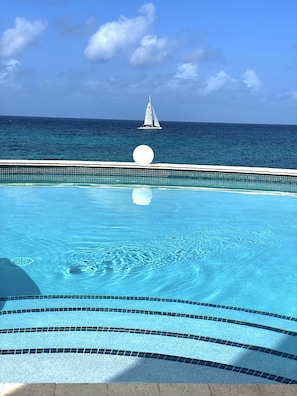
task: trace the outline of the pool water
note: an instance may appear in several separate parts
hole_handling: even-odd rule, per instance
[[[99,186],[3,186],[0,192],[0,272],[0,296],[6,296],[39,294],[80,295],[144,296],[190,300],[253,309],[297,317],[296,297],[297,293],[297,199],[296,195],[198,189],[158,188]]]

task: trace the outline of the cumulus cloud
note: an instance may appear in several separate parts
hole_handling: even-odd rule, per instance
[[[238,80],[233,79],[224,71],[220,71],[214,76],[210,76],[206,82],[206,85],[203,92],[208,93],[220,90],[223,88],[230,86]]]
[[[90,61],[105,62],[113,58],[118,51],[124,50],[134,45],[138,45],[154,21],[155,13],[155,6],[151,3],[142,5],[139,10],[140,16],[133,18],[128,18],[121,16],[118,21],[109,22],[103,25],[90,37],[88,45],[85,49],[85,55]]]
[[[243,74],[243,81],[247,88],[253,91],[255,91],[259,90],[262,86],[262,84],[260,80],[255,71],[250,69],[246,69],[246,70]]]
[[[47,26],[47,22],[39,20],[26,20],[28,19],[17,17],[14,22],[16,27],[9,29],[5,30],[0,39],[0,56],[6,57],[10,57],[15,56],[22,52],[26,47],[33,43],[44,30]]]
[[[206,85],[204,89],[204,93],[208,93],[224,89],[228,89],[232,88],[237,90],[237,92],[241,91],[244,85],[250,91],[258,91],[262,88],[262,84],[255,71],[247,68],[240,79],[234,79],[228,74],[224,71],[220,71],[216,75],[210,76],[206,82]]]
[[[131,66],[136,67],[144,67],[153,66],[157,64],[163,63],[171,54],[174,47],[174,43],[172,40],[165,38],[158,38],[152,35],[145,35],[142,39],[139,47],[131,54],[130,58],[130,62]]]
[[[193,80],[197,79],[197,65],[193,63],[188,62],[186,63],[181,64],[178,66],[178,70],[174,77],[174,78],[178,79],[187,80]]]
[[[0,83],[3,87],[3,85],[14,87],[12,86],[17,87],[15,83],[15,75],[20,64],[19,60],[14,59],[10,59],[10,60],[3,62],[0,66]]]

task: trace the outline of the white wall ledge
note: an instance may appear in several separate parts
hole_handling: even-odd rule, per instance
[[[262,174],[270,175],[293,176],[297,177],[297,170],[293,169],[270,168],[254,167],[230,166],[206,165],[182,164],[160,163],[153,163],[149,165],[139,165],[133,162],[113,162],[91,161],[60,160],[12,160],[0,159],[0,166],[9,166],[54,167],[79,167],[102,168],[118,168],[141,169],[175,170],[200,171],[230,173]]]

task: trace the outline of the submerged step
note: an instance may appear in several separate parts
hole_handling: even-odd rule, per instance
[[[259,324],[291,331],[297,331],[297,319],[276,314],[234,307],[222,306],[214,304],[209,304],[200,302],[157,298],[128,296],[124,297],[120,296],[32,296],[16,298],[8,298],[4,303],[2,310],[45,308],[49,307],[54,308],[83,307],[108,308],[144,310],[160,312],[170,312],[174,314],[179,314],[198,315],[208,317],[213,317],[236,320],[250,323]]]
[[[238,343],[273,349],[284,353],[297,354],[296,333],[260,325],[255,326],[251,323],[229,320],[214,317],[192,316],[154,311],[131,310],[111,308],[75,307],[69,308],[40,308],[1,312],[1,332],[5,333],[9,328],[13,333],[13,329],[33,329],[48,327],[67,327],[71,326],[75,329],[82,328],[87,330],[87,326],[105,328],[124,328],[133,333],[139,329],[146,331],[158,331],[176,333],[178,338],[192,336],[197,338],[202,337],[213,342],[224,340],[229,343]]]
[[[296,320],[290,318],[228,307],[177,300],[171,300],[136,297],[72,296],[45,296],[41,298],[28,297],[7,299],[0,313],[0,343],[2,356],[16,354],[69,354],[78,353],[108,354],[112,353],[127,356],[142,353],[144,358],[153,353],[155,359],[159,357],[163,359],[190,359],[199,365],[205,362],[211,362],[233,368],[240,367],[262,373],[272,373],[272,376],[292,380],[296,380],[297,365]]]
[[[291,380],[269,375],[270,374],[250,371],[246,375],[246,370],[215,364],[194,364],[173,360],[151,358],[136,355],[108,354],[74,353],[68,353],[66,357],[64,353],[51,354],[0,355],[1,376],[6,382],[15,383],[26,383],[29,377],[31,383],[49,382],[54,383],[106,383],[113,382],[177,383],[234,383],[259,384],[291,383]],[[61,370],[51,369],[61,366]]]
[[[84,332],[70,331],[61,333],[57,331],[45,332],[40,332],[32,333],[22,333],[1,335],[1,346],[5,345],[6,353],[13,350],[17,353],[26,353],[24,350],[30,353],[54,353],[53,349],[66,349],[65,352],[70,353],[72,348],[85,350],[92,349],[94,354],[99,348],[103,354],[105,350],[127,351],[131,351],[164,355],[207,361],[211,361],[224,364],[243,367],[254,370],[273,373],[275,375],[291,378],[297,373],[297,360],[281,356],[265,353],[260,350],[245,349],[227,344],[212,343],[194,339],[163,336],[157,334],[137,333],[131,333],[128,331],[82,331]],[[5,354],[3,348],[1,353]]]

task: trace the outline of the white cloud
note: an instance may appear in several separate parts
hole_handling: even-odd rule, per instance
[[[139,47],[134,51],[130,57],[130,62],[131,66],[136,67],[147,67],[162,63],[171,55],[174,46],[174,42],[166,38],[158,38],[152,35],[145,35],[142,39]]]
[[[208,93],[220,90],[223,88],[230,86],[232,84],[237,82],[237,80],[233,79],[224,71],[220,71],[214,76],[210,76],[206,82],[206,87],[204,88],[204,92]]]
[[[178,68],[178,70],[174,77],[174,78],[178,79],[189,80],[196,80],[197,78],[197,65],[193,63],[187,62],[189,63],[184,63],[179,65]]]
[[[153,22],[155,14],[155,6],[151,3],[143,5],[138,11],[143,15],[133,18],[128,18],[121,16],[118,21],[109,22],[101,26],[97,31],[97,32],[90,37],[88,45],[85,50],[85,54],[88,59],[92,61],[103,62],[112,59],[117,53],[117,52],[139,44]]]
[[[37,39],[40,34],[44,31],[47,26],[47,22],[39,20],[26,20],[28,19],[17,17],[14,22],[16,27],[9,29],[5,30],[0,39],[0,56],[7,57],[18,55],[23,50]]]
[[[246,69],[246,70],[243,74],[243,81],[247,88],[253,91],[255,91],[259,90],[262,86],[262,84],[255,71],[250,69]]]
[[[17,88],[18,87],[15,83],[15,75],[20,64],[19,60],[14,59],[10,59],[10,60],[3,62],[0,66],[0,85],[3,85]]]

